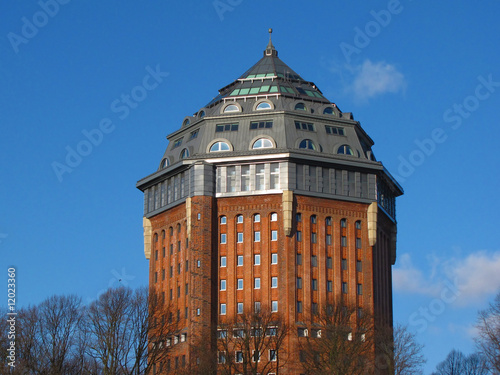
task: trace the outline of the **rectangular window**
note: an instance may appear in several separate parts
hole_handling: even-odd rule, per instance
[[[170,278],[173,277],[173,266],[170,266],[169,270],[169,274]]]
[[[260,354],[259,350],[255,350],[253,351],[252,360],[254,362],[259,362],[260,360]]]
[[[261,264],[260,259],[261,261],[260,256],[260,254],[255,254],[254,257],[254,265],[259,265]]]
[[[336,127],[325,125],[325,129],[327,134],[334,135],[338,135],[345,136],[344,129],[340,127]]]
[[[220,314],[222,315],[226,315],[226,304],[220,304]]]
[[[341,266],[342,270],[347,270],[347,261],[346,259],[342,259],[341,262]]]
[[[299,337],[307,337],[308,335],[308,333],[307,328],[304,328],[300,327],[297,329],[297,333]]]
[[[220,289],[221,291],[225,291],[226,289],[226,280],[220,280]]]
[[[173,244],[170,244],[170,255],[173,255]]]
[[[226,352],[224,351],[219,351],[218,354],[218,363],[221,364],[225,364],[226,362]],[[177,357],[176,358],[177,360]]]
[[[270,189],[279,189],[279,163],[271,163],[270,176]]]
[[[302,233],[301,231],[297,231],[296,234],[296,240],[297,242],[301,242],[302,240]]]
[[[226,267],[226,256],[221,256],[220,259],[220,267]]]
[[[199,308],[197,308],[196,313],[197,311],[197,316],[200,316],[201,314],[201,309]]]
[[[174,142],[172,149],[176,148],[180,146],[181,146],[183,139],[183,137],[176,139]]]
[[[277,213],[272,213],[271,216],[271,221],[277,221],[278,219],[278,217]]]
[[[260,278],[254,278],[254,288],[256,289],[260,289]]]
[[[297,252],[296,259],[297,265],[302,265],[302,254],[298,253]]]
[[[325,221],[325,222],[327,226],[331,226],[332,225],[332,221],[331,217],[327,217]]]
[[[162,280],[165,280],[165,269],[162,269]]]
[[[220,224],[222,225],[227,224],[227,220],[226,216],[221,216],[220,219]]]
[[[312,232],[311,235],[311,243],[314,243],[314,245],[317,241],[317,234],[314,232]]]
[[[318,313],[318,304],[314,302],[313,302],[311,306],[311,310],[313,315],[317,315]]]
[[[243,234],[242,232],[238,232],[237,235],[237,242],[239,243],[243,243]]]
[[[222,233],[220,239],[220,243],[222,244],[226,244],[226,234],[224,233]]]
[[[271,306],[271,312],[277,312],[278,310],[278,301],[272,301]]]
[[[276,253],[272,253],[271,256],[271,264],[277,264],[278,262],[278,254]]]
[[[243,266],[243,255],[238,255],[237,258],[237,266]]]
[[[190,133],[189,141],[190,140],[197,138],[199,131],[199,129],[195,130]]]
[[[342,293],[346,294],[348,293],[348,289],[347,282],[342,282]]]
[[[256,242],[260,242],[260,231],[256,231],[255,233],[254,231],[254,241]]]
[[[363,284],[357,284],[357,293],[358,295],[362,295],[363,294],[362,285]]]
[[[312,289],[313,291],[317,291],[317,279],[312,279],[312,285],[311,283]]]
[[[216,125],[216,132],[233,131],[238,131],[238,124],[219,124],[221,125]]]
[[[278,286],[278,278],[276,277],[272,277],[271,279],[272,283],[271,281],[272,288],[277,288]]]
[[[243,279],[237,279],[237,290],[242,290],[243,288]]]
[[[356,264],[356,268],[357,272],[362,272],[362,262],[361,260],[357,260]]]
[[[297,301],[297,313],[302,313],[302,301]]]
[[[295,121],[295,126],[297,130],[311,131],[315,131],[314,124],[305,122]]]
[[[277,230],[272,230],[271,233],[271,240],[273,241],[277,241],[278,235],[278,234]]]
[[[296,216],[296,220],[297,222],[301,222],[301,217],[302,219],[301,213],[297,213]]]
[[[182,273],[181,272],[181,263],[178,263],[177,268],[178,274]]]
[[[254,121],[250,123],[250,130],[261,129],[268,128],[266,129],[272,128],[273,124],[273,122],[271,121]]]
[[[237,223],[240,224],[238,223],[243,223],[243,215],[238,215],[237,218]]]
[[[257,164],[255,167],[255,190],[265,190],[265,168],[264,164]]]
[[[234,166],[230,167],[227,167],[226,172],[226,192],[235,192],[236,190],[236,170]]]
[[[311,266],[313,267],[317,267],[317,256],[313,255],[311,257]]]
[[[237,303],[237,313],[239,314],[243,314],[243,303]]]
[[[178,252],[182,251],[181,250],[181,241],[178,241]]]
[[[241,166],[241,191],[250,191],[250,166],[246,165],[248,166]]]
[[[332,243],[332,236],[329,234],[327,234],[326,237],[326,243],[327,245],[331,245]]]
[[[260,222],[260,214],[255,214],[254,217],[254,222]]]
[[[189,284],[187,283],[185,283],[185,295],[188,295],[189,293]]]
[[[200,268],[201,266],[201,260],[197,260],[197,268]]]
[[[302,279],[301,277],[297,277],[297,289],[302,289]]]
[[[156,271],[154,274],[154,282],[156,283],[158,279],[158,275]]]
[[[158,250],[156,250],[155,253],[155,261],[159,260],[158,259]]]
[[[254,305],[254,312],[256,313],[260,313],[261,309],[261,305],[260,302],[255,302]]]
[[[180,298],[181,290],[180,286],[177,286],[177,298]]]
[[[356,238],[356,249],[361,249],[361,238]]]
[[[243,363],[243,352],[241,351],[236,351],[235,354],[235,362],[238,363]]]
[[[269,360],[272,361],[277,361],[277,354],[276,350],[271,350],[273,349],[269,350]]]
[[[342,236],[341,239],[341,245],[342,247],[346,247],[347,245],[347,243],[346,236]]]
[[[327,257],[327,260],[326,264],[328,269],[332,269],[332,259],[331,257]]]
[[[332,292],[333,288],[331,279],[330,281],[329,279],[327,282],[327,290],[328,292]]]

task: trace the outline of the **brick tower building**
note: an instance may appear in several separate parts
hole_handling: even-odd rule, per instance
[[[171,347],[168,361],[155,368],[156,373],[174,373],[175,369],[200,361],[193,349],[203,339],[212,349],[214,362],[241,361],[240,353],[235,355],[219,351],[217,341],[233,333],[220,333],[220,327],[240,315],[263,311],[278,315],[290,328],[282,347],[290,354],[287,363],[279,372],[296,375],[303,373],[298,353],[300,336],[306,334],[311,316],[331,305],[344,301],[374,315],[378,324],[392,325],[392,290],[391,269],[396,257],[396,233],[395,198],[402,194],[402,189],[372,152],[373,141],[350,113],[342,112],[337,105],[326,99],[315,84],[305,80],[281,60],[270,39],[262,58],[235,81],[219,90],[219,95],[193,115],[185,118],[180,128],[168,136],[169,143],[156,171],[138,182],[137,186],[144,194],[144,252],[150,263],[150,285],[166,297],[179,324],[178,334],[168,343]],[[275,360],[276,352],[258,354],[271,360]],[[275,373],[271,366],[261,373]]]

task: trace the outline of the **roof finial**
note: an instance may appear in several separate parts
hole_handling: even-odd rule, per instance
[[[275,48],[272,43],[272,35],[273,29],[271,28],[268,29],[269,35],[269,42],[267,48],[266,46],[266,51],[264,51],[264,55],[270,56],[275,55],[273,56],[277,56],[277,52],[275,49]]]

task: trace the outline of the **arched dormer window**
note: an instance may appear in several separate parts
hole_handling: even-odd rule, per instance
[[[182,150],[180,155],[180,159],[184,159],[189,157],[189,150],[185,148],[185,149]]]
[[[323,110],[323,114],[332,115],[336,114],[335,113],[333,108],[331,107],[327,107]]]
[[[252,148],[253,149],[269,148],[273,148],[274,146],[272,142],[269,139],[265,138],[260,138],[253,143]]]
[[[231,104],[227,106],[224,109],[224,113],[233,112],[239,112],[240,110],[238,106],[233,104]]]
[[[307,110],[305,104],[303,103],[297,103],[295,106],[295,110],[307,111],[305,110]]]
[[[217,141],[219,142],[216,142],[211,146],[209,151],[212,152],[217,152],[230,151],[230,147],[228,143],[221,141]]]
[[[342,145],[338,148],[337,153],[337,154],[352,155],[354,155],[352,148],[348,145]]]
[[[205,117],[206,114],[204,110],[201,110],[198,114],[199,117],[201,118]]]
[[[160,166],[161,170],[162,169],[166,167],[169,166],[169,160],[166,158],[162,160]]]
[[[186,126],[190,124],[190,120],[189,119],[185,119],[183,122],[182,126],[184,126],[182,127]]]
[[[256,110],[267,110],[272,109],[272,108],[271,104],[270,104],[266,102],[261,102],[263,103],[258,104],[256,108]]]
[[[301,141],[299,145],[299,148],[302,149],[316,150],[316,147],[313,141],[309,139],[305,139]]]

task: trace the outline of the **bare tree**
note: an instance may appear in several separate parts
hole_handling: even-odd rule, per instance
[[[496,373],[500,373],[500,293],[498,293],[493,301],[487,309],[479,312],[476,327],[479,333],[476,342],[479,351],[485,359],[490,370]]]
[[[478,353],[474,353],[466,357],[462,352],[453,349],[448,355],[445,360],[441,362],[437,365],[436,370],[432,375],[485,375],[489,374],[484,358]]]
[[[314,316],[306,335],[303,331],[299,331],[300,357],[307,374],[313,375],[320,374],[349,375],[365,374],[370,365],[370,359],[373,355],[374,342],[373,327],[373,320],[367,314],[360,314],[356,307],[339,304],[340,305],[328,306],[320,315]]]
[[[423,366],[426,361],[422,353],[423,345],[416,342],[415,334],[408,331],[408,327],[398,324],[392,329],[379,329],[377,333],[377,353],[375,361],[375,368],[379,373],[380,370],[388,372],[389,374],[402,375],[418,375],[423,374]]]
[[[485,375],[489,374],[488,368],[484,358],[480,353],[474,353],[465,358],[464,369],[463,375]]]
[[[266,310],[262,310],[257,313],[250,313],[238,314],[234,320],[219,325],[217,336],[217,344],[219,369],[217,374],[228,374],[237,373],[245,375],[265,374],[272,373],[278,374],[287,361],[288,355],[283,344],[288,332],[288,328],[281,316]]]

